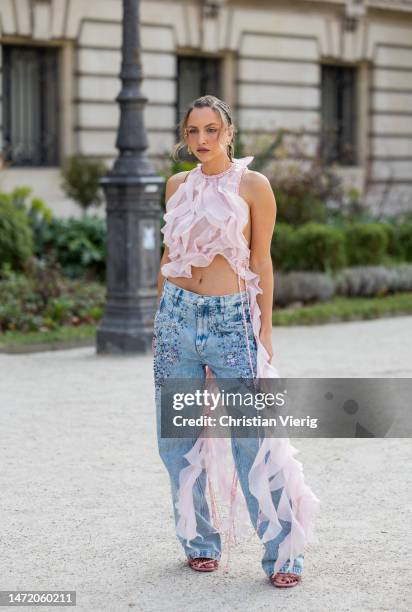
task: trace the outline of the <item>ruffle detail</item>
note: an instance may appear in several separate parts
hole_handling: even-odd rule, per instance
[[[267,526],[261,538],[263,544],[275,538],[283,530],[279,520],[291,522],[291,530],[279,545],[278,556],[274,568],[274,573],[280,570],[286,561],[290,560],[288,571],[292,571],[293,561],[299,554],[304,554],[305,548],[310,542],[317,542],[313,529],[314,520],[319,508],[319,500],[304,482],[303,469],[302,463],[295,459],[294,455],[299,452],[290,442],[288,438],[263,438],[248,478],[250,491],[256,498],[259,504],[259,510],[258,525],[263,522],[267,522]],[[272,500],[272,491],[283,488],[277,511]]]
[[[231,170],[214,176],[203,175],[199,164],[168,200],[164,217],[166,223],[162,230],[164,242],[169,248],[169,262],[162,266],[161,272],[164,277],[192,277],[191,266],[207,267],[217,254],[223,255],[240,278],[245,280],[253,330],[257,346],[257,378],[279,378],[279,372],[270,362],[268,353],[260,339],[261,313],[257,298],[263,292],[259,284],[260,276],[249,268],[250,252],[243,230],[248,221],[249,207],[238,192],[242,173],[253,157],[249,156],[235,160]],[[319,500],[304,482],[302,464],[293,457],[298,452],[287,438],[263,438],[249,475],[249,487],[259,504],[258,527],[261,522],[268,523],[261,538],[263,543],[275,538],[283,529],[278,519],[291,522],[291,530],[281,543],[274,571],[278,571],[288,559],[290,572],[295,558],[304,552],[305,546],[312,541],[317,541],[313,534],[313,520],[319,508]],[[230,480],[222,458],[228,452],[226,439],[209,437],[207,429],[185,456],[189,465],[181,470],[177,506],[179,517],[175,531],[188,543],[198,536],[193,500],[193,486],[203,469],[207,470],[213,518],[216,526],[223,531],[229,544],[234,541],[234,518],[239,499],[236,471]],[[228,520],[219,520],[214,491],[219,491],[222,501],[230,507]],[[272,500],[272,491],[283,488],[277,511]],[[215,384],[213,373],[206,367],[206,382],[212,389]]]
[[[249,249],[242,232],[248,221],[248,206],[239,195],[221,188],[220,181],[229,177],[236,179],[235,168],[238,172],[240,168],[236,164],[231,172],[220,179],[205,180],[198,167],[189,176],[187,181],[180,186],[167,202],[164,218],[166,223],[161,231],[164,235],[164,243],[169,249],[169,262],[162,266],[161,272],[164,277],[181,277],[192,278],[191,266],[202,267],[208,266],[217,254],[223,254],[235,272],[241,266],[247,265],[249,258]],[[243,235],[243,241],[238,238]]]

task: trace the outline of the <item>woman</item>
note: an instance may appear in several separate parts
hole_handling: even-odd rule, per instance
[[[175,148],[175,156],[184,146],[199,159],[197,167],[188,172],[179,172],[167,180],[165,225],[162,229],[165,246],[158,279],[158,308],[155,316],[153,345],[155,389],[159,451],[170,477],[177,535],[183,546],[190,567],[197,571],[215,571],[221,556],[221,535],[216,527],[217,513],[213,491],[209,487],[213,520],[206,499],[206,488],[214,473],[230,499],[232,512],[236,498],[236,485],[239,478],[251,521],[265,547],[262,566],[273,585],[282,588],[295,586],[302,579],[304,546],[312,537],[312,523],[319,501],[304,483],[301,464],[292,457],[296,451],[286,439],[232,438],[231,443],[236,470],[232,482],[228,481],[224,469],[219,472],[221,441],[207,439],[162,438],[160,434],[161,389],[167,378],[275,378],[280,376],[270,362],[273,356],[272,336],[273,272],[270,249],[276,214],[276,202],[269,182],[263,174],[246,169],[253,157],[233,159],[234,126],[230,106],[213,96],[203,96],[189,106],[180,126],[181,140]]]

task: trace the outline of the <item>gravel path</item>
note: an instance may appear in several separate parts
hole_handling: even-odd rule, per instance
[[[406,439],[294,439],[308,482],[322,502],[316,530],[319,540],[306,555],[303,583],[295,589],[281,590],[270,587],[260,567],[261,545],[252,531],[238,547],[229,575],[221,569],[215,574],[198,574],[185,567],[183,552],[175,537],[168,479],[157,453],[155,436],[152,355],[127,357],[99,357],[91,347],[62,351],[12,355],[0,354],[0,432],[1,549],[0,562],[0,589],[64,589],[77,591],[77,610],[160,612],[164,610],[223,611],[400,611],[412,610],[410,557],[411,543],[411,443]],[[274,328],[275,363],[284,377],[412,377],[412,316],[309,327]]]

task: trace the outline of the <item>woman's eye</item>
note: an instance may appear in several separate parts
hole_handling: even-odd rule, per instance
[[[217,129],[215,128],[208,128],[207,131],[213,133],[217,132]],[[189,129],[188,132],[188,134],[193,134],[197,132],[197,130],[195,129]]]

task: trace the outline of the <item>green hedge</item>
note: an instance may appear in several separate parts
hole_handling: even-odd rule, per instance
[[[311,222],[296,228],[282,221],[276,224],[271,246],[271,253],[274,265],[280,272],[303,271],[334,271],[347,266],[364,266],[408,262],[412,262],[412,220],[402,224],[372,222],[366,223],[355,223],[345,224],[339,227]]]
[[[281,222],[276,223],[274,233],[271,244],[271,254],[273,262],[277,269],[287,272],[293,270],[293,258],[294,248],[293,243],[295,231],[289,224]]]
[[[382,263],[386,254],[390,238],[387,227],[386,229],[382,223],[353,223],[345,227],[345,238],[347,259],[349,266],[366,265],[374,265]]]
[[[412,221],[410,221],[402,225],[397,228],[394,233],[397,245],[401,256],[405,261],[412,262]]]
[[[345,242],[343,232],[339,229],[312,222],[300,227],[296,232],[295,239],[295,254],[294,259],[295,269],[301,270],[322,271],[333,271],[346,266]]]
[[[295,270],[314,271],[332,271],[344,267],[346,263],[345,242],[343,230],[314,222],[310,222],[295,229],[283,223],[276,224],[271,247],[271,251],[274,263],[277,269],[284,272]]]
[[[396,237],[396,226],[392,223],[382,223],[382,226],[387,236],[387,246],[386,250],[389,255],[396,258],[401,258],[401,254],[398,243]]]

